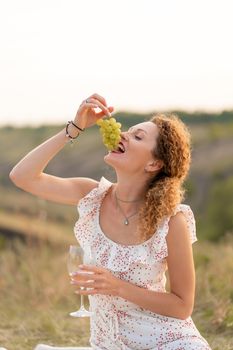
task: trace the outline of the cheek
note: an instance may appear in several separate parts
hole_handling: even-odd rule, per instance
[[[151,156],[151,152],[145,147],[138,145],[132,149],[132,152],[129,152],[129,156],[132,160],[133,157],[134,162],[138,164],[145,164]]]

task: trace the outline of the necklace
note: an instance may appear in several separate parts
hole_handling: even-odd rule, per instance
[[[117,195],[115,191],[115,196],[118,202],[120,201],[125,203],[138,202],[142,200],[142,199],[133,200],[131,201],[127,200],[123,200],[117,197]]]
[[[129,225],[129,218],[133,217],[134,216],[138,213],[138,211],[134,213],[129,216],[126,216],[123,210],[120,206],[118,202],[118,199],[116,195],[116,191],[115,194],[116,204],[119,209],[124,217],[125,218],[123,222],[125,226]]]

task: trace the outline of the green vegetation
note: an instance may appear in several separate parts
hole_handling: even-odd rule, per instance
[[[209,193],[209,197],[208,204],[206,210],[205,220],[207,220],[208,225],[202,220],[203,231],[204,233],[204,237],[210,240],[219,240],[220,232],[227,234],[232,234],[233,222],[233,176],[231,176],[225,180],[224,177],[214,181]]]

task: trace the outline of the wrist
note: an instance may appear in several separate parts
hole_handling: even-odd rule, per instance
[[[85,128],[82,129],[71,120],[67,122],[66,127],[66,137],[70,139],[72,144],[74,139],[76,139],[78,137],[80,132],[84,132]],[[76,130],[76,132],[74,132],[74,127]],[[71,129],[73,126],[73,130]]]
[[[77,138],[81,131],[79,131],[71,122],[67,125],[66,129],[67,133],[71,136],[69,137],[76,138]]]
[[[78,127],[83,130],[85,130],[86,125],[85,124],[83,121],[79,120],[80,119],[76,116],[73,121],[74,124]]]
[[[120,279],[119,280],[119,281],[117,289],[117,296],[123,298],[125,298],[127,289],[127,287],[129,283]]]
[[[71,123],[70,122],[69,129],[70,133],[74,134],[72,135],[77,135],[81,133],[81,130],[80,130]]]

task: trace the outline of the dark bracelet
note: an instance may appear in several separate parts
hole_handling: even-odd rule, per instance
[[[70,121],[72,124],[73,125],[79,130],[83,132],[85,129],[86,128],[82,129],[75,124],[74,123],[73,121]]]
[[[73,121],[68,121],[66,125],[66,137],[68,137],[73,140],[74,139],[75,139],[79,136],[79,132],[78,135],[76,137],[72,137],[69,133],[68,131],[68,127],[72,122]]]

